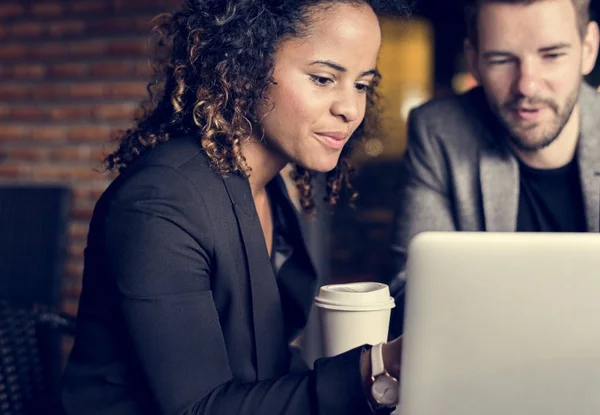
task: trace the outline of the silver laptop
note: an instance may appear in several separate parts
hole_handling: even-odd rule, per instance
[[[567,234],[477,233],[420,233],[409,246],[407,277],[407,296],[401,382],[401,403],[396,413],[403,415],[600,415],[600,234]]]

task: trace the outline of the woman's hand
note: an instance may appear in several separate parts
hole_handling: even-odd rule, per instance
[[[401,336],[391,341],[384,344],[382,348],[382,352],[385,369],[389,374],[400,381],[400,374],[402,347],[402,338]],[[361,357],[361,373],[363,380],[363,384],[369,397],[371,394],[371,349],[364,351]]]
[[[399,380],[400,374],[400,365],[402,350],[402,335],[392,341],[387,343],[383,345],[382,350],[383,357],[384,363],[385,368],[390,375]]]

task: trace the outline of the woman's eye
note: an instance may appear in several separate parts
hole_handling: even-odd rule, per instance
[[[372,90],[373,89],[371,85],[369,84],[364,84],[358,83],[360,84],[356,84],[356,89],[361,92],[367,92]]]
[[[317,85],[320,86],[324,86],[332,82],[333,82],[333,80],[329,78],[320,76],[312,75],[310,75],[311,80]]]

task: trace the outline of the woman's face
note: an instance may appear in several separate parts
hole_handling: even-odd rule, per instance
[[[336,4],[323,10],[315,12],[308,37],[291,39],[282,42],[275,54],[274,84],[269,87],[266,101],[261,107],[259,113],[267,147],[285,162],[292,162],[313,171],[330,171],[336,166],[343,147],[364,118],[367,98],[367,91],[374,77],[377,57],[380,46],[381,36],[378,20],[372,9],[367,5]]]

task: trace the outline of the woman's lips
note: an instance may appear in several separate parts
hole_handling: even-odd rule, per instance
[[[334,149],[339,150],[343,148],[348,139],[348,133],[344,132],[317,132],[315,134],[320,141],[327,146]]]

